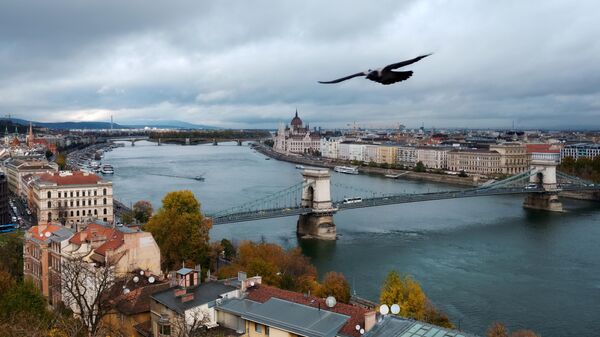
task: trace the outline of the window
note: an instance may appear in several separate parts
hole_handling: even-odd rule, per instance
[[[74,216],[74,212],[72,211],[70,211],[70,216],[73,217]]]
[[[103,198],[103,204],[106,205],[107,203],[107,199],[105,198]]]
[[[255,327],[255,332],[260,333],[262,333],[262,325],[258,324],[259,323],[254,323]]]
[[[78,209],[76,212],[77,217],[78,216],[80,216],[80,212]]]
[[[171,334],[170,324],[159,324],[159,334],[162,335],[166,336],[170,336]]]
[[[82,196],[85,196],[85,190],[82,190]]]
[[[50,212],[48,212],[48,221],[52,220],[52,213]]]
[[[79,197],[80,195],[79,191],[76,191],[76,197]]]
[[[105,207],[103,210],[103,214],[106,215],[107,214],[107,210]]]
[[[47,193],[47,197],[50,198],[51,198],[51,191],[48,191]]]
[[[97,201],[98,200],[94,199],[94,206],[97,205]]]
[[[97,209],[94,209],[94,215],[97,215],[98,213]]]
[[[70,200],[70,206],[73,207],[73,200]]]
[[[58,192],[58,198],[61,198],[61,192]]]
[[[77,200],[76,203],[77,206],[81,205],[80,204],[79,200]]]
[[[47,204],[48,208],[51,208],[51,201],[48,201]]]
[[[70,197],[73,197],[73,191],[70,191]]]
[[[103,195],[107,195],[107,190],[105,187],[103,190]]]
[[[269,329],[270,331],[269,326],[265,326],[265,335],[267,335],[268,337],[269,333]]]
[[[97,190],[94,190],[94,196],[97,196]]]

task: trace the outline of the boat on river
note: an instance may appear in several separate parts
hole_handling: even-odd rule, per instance
[[[114,174],[114,168],[111,166],[113,165],[105,164],[101,166],[100,172],[103,174]]]
[[[354,166],[335,166],[334,169],[335,172],[349,174],[359,174],[358,168]]]

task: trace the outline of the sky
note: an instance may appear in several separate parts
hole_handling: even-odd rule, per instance
[[[297,108],[304,122],[327,128],[342,128],[352,124],[365,127],[394,127],[400,123],[408,126],[508,128],[514,122],[518,128],[600,128],[600,2],[593,0],[482,1],[478,0],[284,1],[144,1],[140,0],[118,1],[43,1],[3,0],[0,4],[0,114],[36,121],[109,121],[112,114],[116,123],[160,119],[234,128],[275,128],[279,122],[288,122]],[[413,78],[387,87],[360,77],[334,85],[317,84],[317,80],[329,80],[425,54],[435,54],[402,70],[414,70]]]

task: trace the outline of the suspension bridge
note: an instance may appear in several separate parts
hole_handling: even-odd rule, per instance
[[[215,213],[211,215],[214,224],[223,224],[291,216],[299,216],[298,225],[298,234],[327,239],[335,239],[335,226],[333,222],[333,214],[337,212],[352,209],[438,200],[517,194],[526,195],[524,207],[555,211],[562,211],[562,205],[558,198],[558,193],[565,191],[600,191],[600,185],[556,171],[556,162],[538,162],[527,171],[499,181],[491,181],[476,188],[444,190],[422,193],[404,193],[386,194],[337,183],[331,183],[329,170],[323,169],[307,169],[302,172],[303,180],[289,187],[267,196]]]

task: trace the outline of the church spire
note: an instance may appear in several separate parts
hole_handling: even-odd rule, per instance
[[[298,112],[296,107],[295,116],[296,117],[298,117]]]

